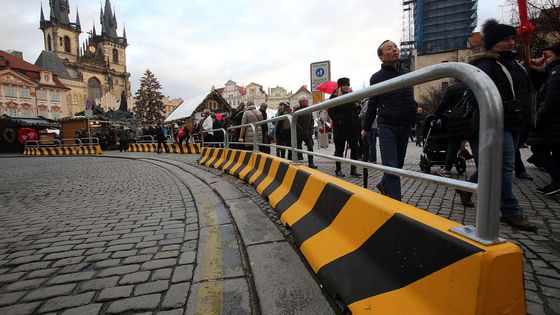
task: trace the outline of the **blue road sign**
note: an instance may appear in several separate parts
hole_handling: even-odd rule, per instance
[[[325,70],[323,68],[320,68],[316,69],[316,75],[317,77],[321,77],[325,74]]]

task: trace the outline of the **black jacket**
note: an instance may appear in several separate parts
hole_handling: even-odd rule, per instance
[[[333,133],[334,141],[338,142],[345,141],[354,141],[359,139],[360,123],[358,109],[355,102],[347,103],[334,107],[328,109],[328,113],[333,123]],[[332,93],[330,99],[337,97],[336,93]]]
[[[534,103],[532,99],[533,91],[532,83],[527,71],[515,61],[513,53],[509,52],[500,53],[496,53],[489,51],[472,57],[470,63],[477,67],[487,74],[492,80],[496,84],[504,105],[504,130],[520,132],[531,124],[533,113],[532,107]],[[476,105],[473,117],[473,124],[476,130],[479,126],[479,113],[478,106]],[[512,78],[515,95],[513,95],[510,82],[499,63],[505,66]],[[476,104],[476,99],[472,99]]]
[[[368,102],[368,108],[364,124],[364,130],[369,131],[377,115],[378,124],[405,126],[410,126],[416,121],[416,114],[417,104],[414,99],[413,88],[410,87],[371,97]],[[409,72],[409,70],[400,65],[396,70],[393,66],[386,64],[382,64],[379,71],[372,75],[370,82],[370,86],[399,76]]]
[[[309,138],[312,137],[314,129],[314,122],[312,113],[307,113],[297,118],[297,134],[298,140],[304,140]],[[298,110],[300,109],[299,107]]]
[[[448,138],[459,139],[467,139],[472,133],[472,127],[471,125],[472,117],[465,117],[461,102],[464,94],[468,88],[466,84],[462,82],[457,82],[449,86],[448,86],[443,95],[441,102],[434,112],[435,116],[447,116],[447,127],[446,129]]]
[[[539,91],[537,98],[537,110],[536,129],[529,135],[528,143],[532,145],[545,145],[558,147],[560,144],[560,60],[556,60],[547,67],[549,74],[547,79]]]

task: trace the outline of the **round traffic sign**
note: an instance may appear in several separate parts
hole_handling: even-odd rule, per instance
[[[321,77],[325,74],[325,70],[322,68],[317,68],[315,72],[315,73],[317,77]]]

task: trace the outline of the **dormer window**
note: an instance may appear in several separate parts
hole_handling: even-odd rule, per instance
[[[43,79],[43,81],[48,82],[50,81],[50,77],[48,73],[43,73],[42,77]]]

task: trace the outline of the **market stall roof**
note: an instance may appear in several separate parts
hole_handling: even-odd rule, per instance
[[[26,126],[33,127],[31,126],[46,127],[54,127],[56,128],[60,125],[56,121],[49,119],[41,117],[15,117],[4,114],[4,115],[0,116],[1,120],[2,119],[10,120],[21,125],[22,126]]]
[[[170,122],[176,120],[185,118],[190,116],[193,112],[204,100],[207,95],[203,94],[190,98],[186,100],[178,107],[166,118],[164,122]]]

